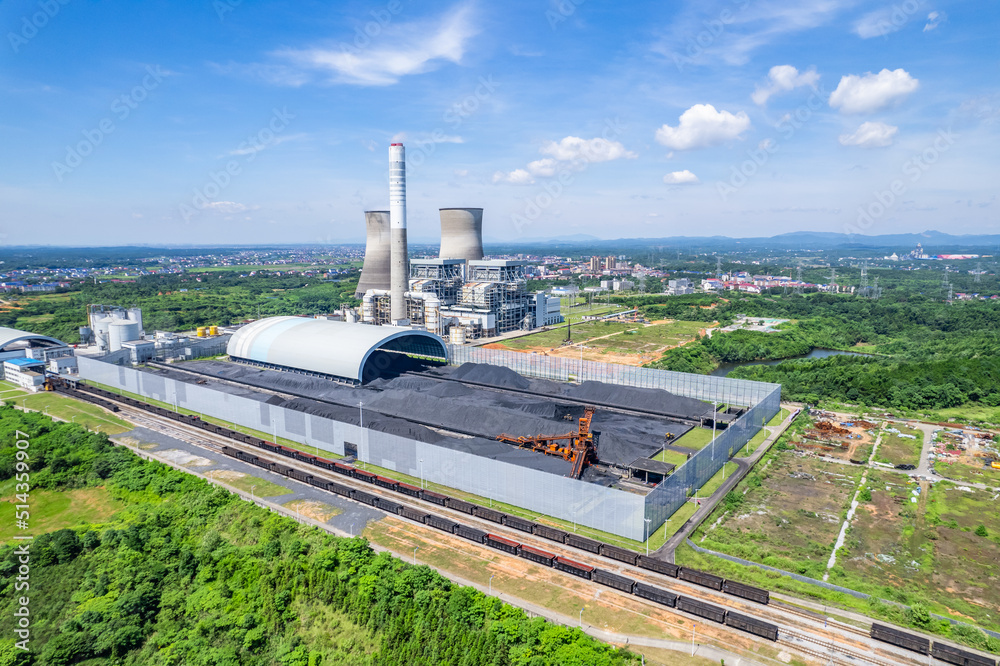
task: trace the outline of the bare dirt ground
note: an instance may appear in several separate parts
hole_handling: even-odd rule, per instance
[[[247,476],[246,474],[239,472],[228,470],[210,470],[204,474],[210,478],[225,482],[237,481]]]
[[[282,505],[303,516],[321,522],[326,522],[331,518],[342,513],[342,509],[318,501],[308,500],[293,500]]]

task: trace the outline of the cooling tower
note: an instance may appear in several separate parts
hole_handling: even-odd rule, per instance
[[[389,211],[365,211],[367,235],[364,263],[355,296],[360,299],[368,289],[390,289],[390,216]]]
[[[402,143],[392,143],[389,152],[390,163],[389,186],[391,242],[390,261],[390,318],[393,324],[402,323],[407,319],[407,308],[405,298],[409,279],[406,227],[405,151]]]
[[[482,208],[441,208],[440,212],[441,230],[441,241],[439,258],[444,259],[482,260],[484,256],[482,241]]]

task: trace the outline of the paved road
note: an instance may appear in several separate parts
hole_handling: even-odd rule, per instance
[[[685,524],[657,550],[651,556],[669,562],[674,562],[674,552],[715,508],[725,495],[735,487],[769,449],[778,436],[789,426],[796,411],[792,409],[790,415],[777,426],[764,426],[769,434],[765,440],[750,457],[732,459],[740,467],[713,494],[710,498],[701,500],[701,506]]]

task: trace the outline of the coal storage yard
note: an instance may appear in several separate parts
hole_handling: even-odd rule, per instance
[[[668,432],[678,439],[706,414],[711,414],[712,404],[656,389],[643,389],[592,382],[574,384],[526,378],[505,367],[471,363],[456,367],[441,367],[375,381],[363,386],[352,386],[317,377],[220,361],[196,361],[167,365],[156,364],[145,371],[190,383],[199,383],[224,392],[351,424],[359,424],[359,403],[363,403],[364,427],[559,475],[569,475],[571,463],[559,457],[546,455],[494,440],[502,433],[514,436],[555,435],[575,431],[586,404],[598,407],[590,428],[595,434],[599,465],[586,468],[583,480],[610,486],[619,478],[609,468],[623,469],[638,458],[653,456],[663,448]]]

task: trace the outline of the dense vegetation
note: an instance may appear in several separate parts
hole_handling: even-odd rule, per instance
[[[200,665],[273,664],[304,666],[327,664],[589,665],[614,666],[636,661],[631,654],[596,642],[578,630],[549,624],[469,588],[455,586],[427,566],[410,566],[385,554],[375,554],[363,539],[339,539],[263,510],[183,472],[139,458],[109,442],[105,435],[0,407],[0,487],[13,491],[15,429],[29,433],[33,488],[62,489],[100,485],[126,505],[110,523],[62,530],[37,537],[31,547],[31,653],[13,647],[14,600],[17,559],[11,545],[0,548],[0,665],[126,664]]]
[[[182,331],[205,325],[225,325],[260,316],[328,313],[344,305],[358,305],[353,293],[357,285],[357,274],[335,281],[325,281],[316,276],[282,275],[262,271],[253,276],[243,276],[235,271],[219,271],[200,274],[192,273],[146,276],[127,282],[84,283],[81,288],[60,293],[20,297],[17,308],[0,311],[0,326],[19,328],[73,342],[78,341],[78,327],[87,325],[86,306],[93,303],[143,308],[144,326],[148,331],[159,330]]]
[[[971,301],[949,304],[931,300],[902,288],[877,301],[833,294],[785,295],[731,295],[708,309],[692,295],[662,305],[650,303],[658,297],[643,297],[643,308],[651,318],[663,316],[698,321],[711,317],[724,324],[732,322],[738,314],[791,319],[777,334],[749,331],[718,333],[669,352],[654,366],[672,370],[708,373],[724,362],[794,358],[817,348],[863,351],[875,356],[845,356],[738,368],[729,376],[782,383],[784,398],[809,402],[827,399],[909,410],[939,409],[974,403],[991,407],[1000,406],[1000,304],[996,301]]]

